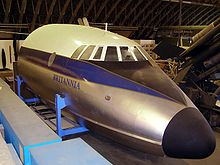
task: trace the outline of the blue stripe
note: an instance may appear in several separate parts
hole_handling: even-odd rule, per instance
[[[154,90],[142,85],[132,81],[119,75],[112,73],[100,67],[90,63],[86,61],[76,60],[57,55],[52,65],[53,66],[48,67],[47,62],[51,54],[50,53],[42,52],[39,53],[39,51],[27,49],[28,48],[23,48],[23,53],[25,57],[34,62],[37,63],[43,67],[47,67],[47,68],[64,75],[83,80],[85,79],[86,80],[92,82],[109,86],[112,86],[117,88],[121,88],[147,94],[176,102],[173,99]],[[25,50],[29,50],[27,54]]]
[[[166,99],[173,101],[175,101],[173,99],[166,96],[156,91],[146,87],[142,85],[132,81],[126,78],[124,78],[116,74],[110,72],[100,67],[85,61],[80,61],[76,60],[68,59],[68,63],[67,66],[65,66],[66,69],[71,70],[71,72],[77,75],[80,75],[82,79],[83,78],[84,78],[88,81],[96,83],[114,87],[121,88],[134,91],[143,93],[147,94]]]

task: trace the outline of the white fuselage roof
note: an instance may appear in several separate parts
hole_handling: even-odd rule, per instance
[[[71,57],[73,53],[79,46],[83,45],[87,45],[118,46],[137,46],[139,45],[135,42],[120,35],[111,32],[96,28],[92,27],[78,25],[66,24],[49,24],[51,25],[46,25],[41,27],[37,29],[28,36],[24,42],[22,46],[28,48],[38,50],[45,52],[51,53],[55,52],[57,54],[67,57]]]

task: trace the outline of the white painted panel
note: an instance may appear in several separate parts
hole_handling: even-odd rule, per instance
[[[6,143],[2,137],[0,133],[0,164],[3,165],[15,165],[15,163],[12,158],[11,154]]]
[[[6,68],[11,69],[13,69],[13,63],[15,60],[14,51],[13,44],[13,40],[0,40],[0,69],[4,68],[3,67],[2,62],[2,49],[4,49],[6,57]],[[16,48],[18,51],[23,43],[23,40],[19,40],[21,41],[17,41],[17,48]],[[10,59],[10,53],[11,55],[11,62]]]
[[[13,40],[0,40],[0,54],[1,54],[0,58],[1,56],[0,61],[0,68],[3,68],[2,61],[2,49],[4,49],[6,57],[6,68],[11,69],[12,69],[13,65],[14,57]],[[11,57],[12,61],[10,63],[10,55],[11,53]]]

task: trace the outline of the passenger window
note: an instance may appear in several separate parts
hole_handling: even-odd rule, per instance
[[[118,58],[117,51],[116,47],[110,46],[108,48],[107,46],[106,56],[105,57],[105,61],[118,61]]]
[[[83,53],[81,57],[80,58],[80,59],[87,60],[88,60],[91,55],[93,50],[95,47],[96,46],[89,46]]]
[[[95,54],[94,58],[92,59],[100,59],[101,57],[102,52],[103,48],[104,47],[99,47],[96,53]]]
[[[146,60],[142,54],[136,47],[132,47],[131,49],[135,55],[138,61],[146,61]]]
[[[72,54],[71,58],[77,58],[86,46],[84,45],[81,46],[75,50],[76,51]]]
[[[129,47],[120,47],[120,49],[122,57],[122,61],[134,61],[134,59],[131,53],[128,48]]]

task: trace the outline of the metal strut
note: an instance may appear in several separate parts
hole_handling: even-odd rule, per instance
[[[35,98],[24,98],[21,94],[21,86],[23,82],[24,84],[24,82],[21,78],[20,76],[16,75],[17,87],[17,93],[18,97],[26,103],[28,104],[29,103],[33,103],[41,101],[40,100],[40,99],[36,97],[37,98],[33,97]]]
[[[64,99],[61,95],[57,94],[56,93],[55,100],[56,116],[56,122],[57,134],[61,137],[68,135],[71,135],[81,133],[88,132],[88,129],[82,126],[65,129],[62,129],[62,120],[61,116],[62,114],[62,110],[65,106],[66,108],[65,97]]]

